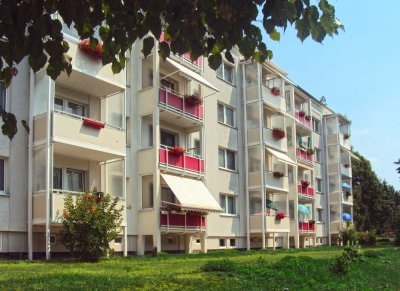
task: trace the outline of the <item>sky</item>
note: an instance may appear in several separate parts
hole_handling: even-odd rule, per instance
[[[337,112],[344,114],[352,120],[351,137],[351,142],[355,150],[371,161],[373,169],[380,179],[384,179],[400,191],[400,175],[396,173],[394,161],[400,159],[400,19],[399,15],[400,7],[400,0],[384,0],[380,1],[366,0],[331,0],[330,3],[335,6],[336,16],[345,26],[345,30],[333,38],[327,37],[322,44],[314,42],[311,38],[307,39],[303,43],[297,38],[295,28],[288,28],[285,33],[281,32],[281,39],[279,43],[267,39],[267,46],[275,53],[272,61],[289,74],[289,78],[302,87],[318,99],[322,96],[326,97],[328,106]]]

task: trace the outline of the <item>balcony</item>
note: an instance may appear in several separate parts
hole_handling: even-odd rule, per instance
[[[309,120],[305,117],[308,115],[300,113],[300,111],[296,111],[295,113],[295,117],[298,122],[307,128],[311,130],[312,128],[312,123],[311,119]]]
[[[271,88],[264,85],[262,87],[262,94],[264,102],[268,105],[271,106],[279,111],[281,111],[285,112],[286,110],[286,102],[280,92],[278,95],[274,95],[272,92],[272,88]]]
[[[186,212],[178,213],[180,212],[162,210],[160,213],[160,228],[165,231],[169,232],[173,231],[182,232],[205,231],[206,227],[206,217],[198,212]]]
[[[287,176],[277,177],[275,173],[281,173],[279,172],[266,171],[265,174],[265,186],[268,192],[268,190],[272,190],[272,192],[276,191],[283,192],[288,192],[289,188],[288,183],[288,178]]]
[[[265,128],[263,128],[264,141],[265,145],[278,150],[287,152],[287,139],[286,137],[280,138],[275,137],[273,129]]]
[[[315,231],[315,221],[309,221],[305,222],[299,222],[299,230],[300,234],[303,233],[314,233]]]
[[[351,178],[352,176],[352,170],[350,166],[350,164],[341,164],[340,169],[341,167],[341,175]]]
[[[173,152],[171,147],[166,146],[161,144],[159,152],[159,161],[160,165],[166,168],[171,168],[180,171],[187,172],[195,174],[204,174],[204,160],[198,155],[185,153],[178,155]]]
[[[339,137],[340,145],[348,150],[351,150],[351,148],[350,135],[348,134],[339,133]]]
[[[125,156],[126,144],[125,130],[115,127],[77,115],[72,114],[62,111],[55,110],[52,114],[53,123],[51,136],[54,142],[54,152],[60,154],[67,154],[74,157],[98,161],[102,161]],[[34,117],[34,142],[39,142],[46,138],[46,127],[47,113]]]
[[[298,160],[307,164],[313,165],[313,154],[308,154],[306,150],[302,149],[297,147],[296,150],[296,156]]]
[[[311,198],[311,199],[315,198],[315,192],[313,188],[314,187],[309,186],[307,187],[303,187],[300,183],[298,186],[298,195],[304,198]]]
[[[203,105],[200,104],[190,105],[185,102],[184,96],[180,95],[176,93],[170,92],[160,87],[159,94],[159,104],[161,108],[165,109],[166,112],[170,112],[175,114],[192,120],[198,122],[202,122],[204,114],[203,109]],[[176,120],[176,116],[172,116],[166,121],[175,122]],[[188,124],[190,125],[194,122],[190,122]],[[165,118],[169,118],[166,115]]]
[[[290,222],[289,217],[285,216],[283,219],[279,220],[275,218],[275,215],[268,215],[268,213],[265,217],[265,231],[268,232],[290,232]],[[262,230],[262,215],[258,214],[254,215],[250,215],[250,227],[252,232],[254,233],[261,232]]]

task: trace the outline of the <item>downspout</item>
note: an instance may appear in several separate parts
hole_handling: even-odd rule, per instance
[[[243,128],[244,140],[244,148],[245,156],[244,154],[245,160],[244,159],[245,175],[245,184],[246,204],[246,228],[247,232],[246,237],[246,246],[247,250],[250,250],[250,210],[249,195],[248,166],[248,149],[247,126],[247,105],[246,100],[247,96],[246,92],[245,73],[245,65],[243,62],[242,67],[242,85],[243,83],[242,92],[243,90],[242,97],[242,103],[244,115],[244,124]]]
[[[50,219],[51,215],[50,211],[51,211],[50,207],[51,191],[50,181],[51,171],[51,162],[52,158],[51,157],[52,153],[51,138],[51,128],[52,106],[51,102],[52,100],[51,96],[52,92],[52,80],[48,76],[48,96],[47,103],[48,101],[47,108],[47,132],[46,155],[46,221],[45,228],[46,260],[50,260],[50,253],[51,249],[50,240]]]
[[[327,117],[323,118],[323,126],[324,146],[324,162],[325,168],[324,166],[325,186],[326,193],[327,209],[327,221],[328,241],[328,245],[331,246],[331,239],[330,210],[330,193],[328,169],[329,169],[328,160],[328,154],[327,133],[327,123],[326,118]]]
[[[32,223],[33,217],[33,176],[32,178],[33,171],[33,116],[34,106],[33,102],[34,86],[34,73],[32,69],[30,69],[30,85],[29,108],[29,120],[28,122],[30,130],[30,134],[28,136],[28,258],[30,261],[33,260],[33,232],[32,227],[33,221]]]

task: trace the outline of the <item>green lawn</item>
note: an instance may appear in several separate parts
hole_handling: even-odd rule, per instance
[[[330,271],[330,266],[336,257],[342,253],[342,248],[320,248],[300,250],[255,251],[245,252],[231,251],[206,254],[180,255],[163,255],[156,257],[140,257],[114,258],[94,263],[80,263],[68,261],[36,261],[32,262],[22,261],[0,261],[0,290],[9,289],[44,289],[48,290],[83,289],[149,289],[229,290],[303,290],[307,289],[322,290],[400,290],[400,249],[392,247],[367,249],[376,253],[374,257],[369,256],[360,261],[351,263],[351,270],[349,275],[345,276],[334,274]],[[222,260],[227,257],[233,264],[233,270],[226,272],[203,272],[201,268],[206,262]]]

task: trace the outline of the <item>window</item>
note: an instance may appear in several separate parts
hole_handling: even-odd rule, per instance
[[[194,154],[200,156],[201,154],[201,149],[200,140],[196,139],[194,142]]]
[[[318,133],[320,133],[320,120],[314,117],[312,119],[313,130]]]
[[[291,97],[290,90],[285,90],[285,94],[286,110],[287,112],[291,111]]]
[[[200,244],[201,242],[201,240],[200,239],[196,239],[196,244]]]
[[[5,183],[6,177],[5,160],[4,159],[0,159],[0,192],[4,192],[6,191],[6,187]]]
[[[70,101],[68,101],[67,109],[66,111],[73,114],[81,116],[85,116],[85,110],[84,106]]]
[[[141,119],[141,147],[143,148],[152,147],[153,145],[153,117],[150,113],[150,115],[142,116]]]
[[[84,171],[70,169],[66,169],[66,174],[67,190],[77,192],[84,192],[85,190],[85,175]]]
[[[318,178],[316,178],[316,191],[320,193],[324,192],[323,191],[322,186],[322,179]]]
[[[167,202],[169,204],[177,204],[177,200],[175,195],[170,188],[165,187],[161,187],[161,199],[163,202]]]
[[[233,67],[225,63],[222,63],[221,65],[216,71],[218,77],[232,84],[233,84]]]
[[[219,167],[222,168],[231,170],[235,170],[235,152],[225,149],[221,149],[220,147],[219,152]]]
[[[154,206],[153,184],[153,175],[145,175],[147,176],[142,176],[142,207],[143,209],[148,208],[153,208]]]
[[[50,244],[56,244],[56,236],[54,235],[50,235]]]
[[[161,144],[166,146],[173,147],[177,145],[178,143],[178,136],[175,134],[167,132],[161,130],[160,136],[161,142]]]
[[[317,209],[317,221],[322,222],[323,220],[323,209]]]
[[[315,161],[321,163],[322,161],[322,154],[321,149],[317,148],[315,148]]]
[[[294,182],[294,175],[293,166],[289,165],[288,168],[288,182],[291,184],[295,183]]]
[[[226,246],[226,242],[225,239],[219,239],[219,246],[221,247],[225,247]]]
[[[164,78],[163,77],[163,75],[161,75],[161,78],[163,78],[160,80],[161,86],[167,90],[167,91],[171,91],[176,92],[178,91],[178,86],[176,81],[169,78]]]
[[[0,109],[6,110],[6,94],[7,92],[5,86],[4,88],[3,82],[0,81]]]
[[[122,244],[122,238],[120,235],[118,238],[117,236],[114,240],[114,243],[117,244]]]
[[[175,244],[175,237],[167,237],[167,243],[170,244]]]
[[[55,100],[54,105],[54,109],[58,110],[63,111],[64,105],[64,100],[56,97]]]
[[[231,247],[235,247],[236,245],[236,239],[230,239],[230,245]]]
[[[235,125],[234,114],[234,109],[233,109],[221,104],[218,104],[218,121],[225,124],[230,126],[234,126]]]
[[[53,189],[63,189],[62,186],[62,168],[54,168],[53,171]]]
[[[220,204],[224,214],[231,214],[235,215],[236,213],[236,197],[231,195],[220,195]]]
[[[59,97],[55,97],[54,102],[54,109],[61,111],[63,111],[76,115],[84,117],[86,113],[86,110],[85,105],[77,103],[78,102],[73,101],[63,98]]]
[[[294,218],[294,200],[289,200],[289,216],[290,220],[294,220],[295,216]]]

